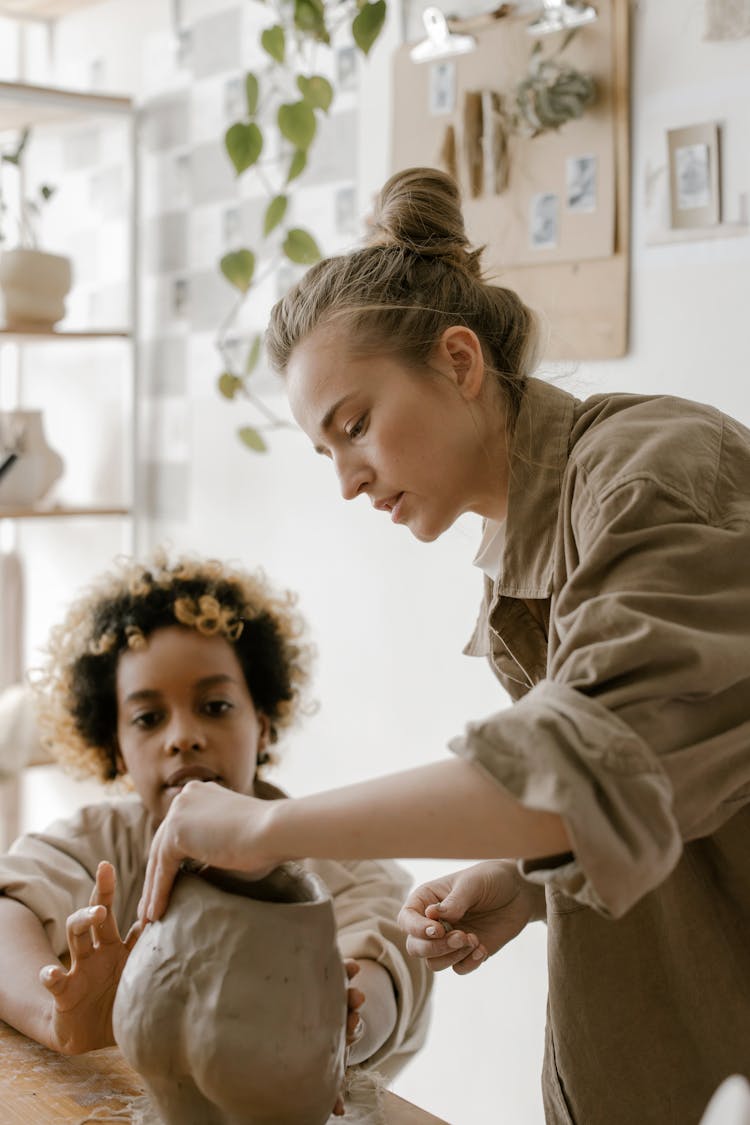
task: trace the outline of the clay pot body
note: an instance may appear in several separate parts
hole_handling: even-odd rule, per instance
[[[125,965],[113,1009],[114,1036],[128,1063],[141,1074],[166,1125],[323,1125],[329,1118],[343,1079],[346,1008],[345,972],[336,946],[336,930],[331,898],[319,879],[287,865],[259,883],[215,870],[204,876],[180,874],[164,918],[147,926]]]
[[[37,328],[51,328],[65,316],[65,298],[70,290],[72,282],[71,262],[67,257],[20,247],[1,253],[0,258],[0,288],[3,297],[5,326],[10,329]]]
[[[41,411],[16,410],[11,412],[0,412],[0,461],[11,451],[18,453],[16,459],[0,477],[0,505],[17,506],[29,506],[42,499],[62,474],[64,466],[62,458],[47,443]]]

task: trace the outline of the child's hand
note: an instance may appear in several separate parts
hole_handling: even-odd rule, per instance
[[[434,972],[451,966],[457,974],[465,975],[475,970],[488,958],[520,933],[527,923],[539,916],[539,891],[518,877],[515,861],[491,861],[482,862],[422,885],[414,890],[400,911],[397,924],[408,934],[407,950],[411,955],[424,958]]]
[[[355,987],[347,987],[347,1012],[346,1035],[347,1060],[351,1049],[361,1038],[364,1032],[364,1024],[360,1014],[360,1009],[365,1001],[365,994]],[[348,958],[343,961],[348,982],[360,971],[360,965],[355,959]]]
[[[72,1055],[113,1045],[112,1012],[116,992],[124,965],[142,929],[142,924],[138,922],[132,926],[125,940],[121,939],[112,908],[116,883],[115,871],[110,863],[104,861],[99,864],[89,907],[77,911],[67,918],[67,933],[71,962],[68,972],[58,965],[48,965],[40,971],[40,980],[53,997],[53,1008],[51,1013],[52,1041],[50,1045],[62,1053]]]
[[[350,1050],[361,1038],[364,1032],[364,1025],[360,1016],[359,1011],[365,1000],[364,994],[356,988],[347,987],[346,1055],[348,1066]],[[344,966],[348,982],[360,971],[360,965],[355,959],[345,958]],[[334,1116],[342,1116],[346,1113],[342,1093],[338,1098],[333,1110]]]

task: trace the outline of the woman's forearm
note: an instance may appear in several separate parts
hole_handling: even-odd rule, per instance
[[[556,855],[570,850],[570,841],[560,815],[527,809],[473,764],[457,759],[429,765],[334,790],[290,800],[271,803],[263,830],[262,851],[284,858],[325,858],[340,859],[418,857],[470,859],[495,858],[532,858]]]
[[[21,1032],[46,1046],[51,1046],[51,1020],[52,1004],[50,994],[39,980],[39,970],[48,964],[60,964],[50,945],[43,927],[33,912],[15,900],[0,895],[0,952],[3,970],[0,979],[0,1017]]]

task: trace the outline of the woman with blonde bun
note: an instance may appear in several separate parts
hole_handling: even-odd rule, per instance
[[[270,803],[229,797],[212,785],[186,785],[157,833],[146,878],[141,914],[159,917],[183,856],[258,873],[294,856],[456,857],[482,861],[417,888],[400,912],[410,951],[434,968],[471,973],[535,918],[548,923],[549,1007],[543,1086],[547,1121],[558,1125],[682,1125],[697,1120],[715,1088],[730,1073],[750,1073],[750,431],[712,407],[663,395],[601,394],[583,401],[532,374],[539,343],[535,317],[516,294],[483,280],[478,250],[469,247],[454,181],[433,169],[412,169],[394,175],[381,191],[366,247],[316,264],[274,308],[266,339],[272,363],[285,376],[293,414],[318,453],[330,459],[345,499],[363,497],[422,541],[434,541],[466,511],[483,516],[484,533],[475,562],[484,570],[484,600],[467,653],[487,658],[515,705],[469,724],[449,745],[456,758],[298,800]]]

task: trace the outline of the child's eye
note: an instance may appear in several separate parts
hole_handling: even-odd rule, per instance
[[[358,438],[364,431],[367,419],[367,415],[363,415],[346,431],[347,437],[351,440]]]
[[[142,712],[134,715],[132,721],[133,725],[142,729],[147,730],[153,729],[158,723],[161,717],[160,713],[156,711],[151,711],[147,712]]]
[[[215,717],[222,716],[226,714],[233,709],[231,703],[226,700],[220,700],[209,700],[205,705],[205,709],[208,714]]]

